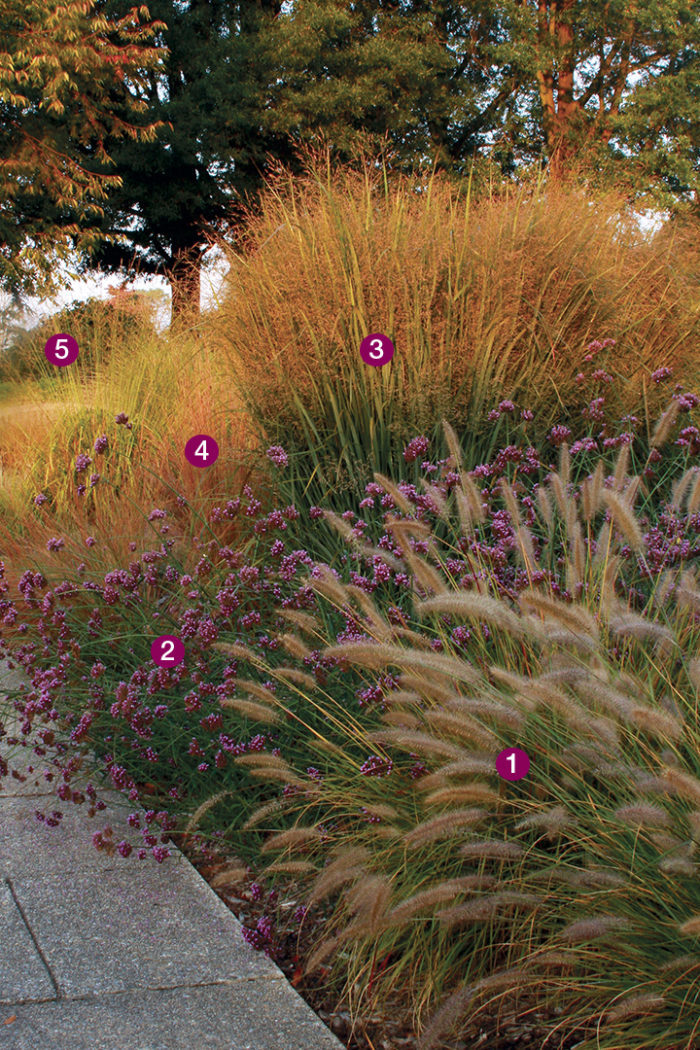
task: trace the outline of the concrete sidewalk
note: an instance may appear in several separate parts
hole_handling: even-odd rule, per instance
[[[112,824],[115,841],[130,837],[123,805],[117,808],[114,792],[107,808],[90,822],[83,807],[60,803],[49,787],[33,778],[22,784],[8,778],[0,782],[0,1049],[5,1050],[342,1050],[342,1043],[326,1028],[267,957],[245,945],[236,919],[180,852],[160,865],[152,860],[112,858],[91,846],[91,831]],[[33,816],[36,809],[60,808],[64,815],[59,827],[49,828]],[[41,769],[45,760],[34,758]]]

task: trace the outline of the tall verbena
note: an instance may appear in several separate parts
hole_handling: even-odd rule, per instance
[[[411,581],[412,612],[401,618],[357,578],[349,584],[319,564],[308,579],[321,604],[344,611],[351,631],[320,646],[321,617],[298,619],[296,632],[284,637],[290,669],[313,648],[348,674],[359,668],[378,702],[376,725],[338,718],[328,688],[311,688],[299,669],[294,707],[288,708],[281,694],[268,697],[272,711],[325,708],[339,732],[330,755],[325,741],[310,739],[307,753],[323,771],[305,791],[303,766],[285,765],[282,810],[265,805],[247,823],[273,832],[263,852],[271,854],[270,872],[306,873],[310,907],[330,906],[323,937],[307,963],[307,971],[330,970],[352,1010],[364,1013],[401,1000],[420,1033],[422,1050],[441,1047],[450,1036],[495,1035],[502,1015],[526,1019],[534,1008],[547,1016],[543,1046],[556,1048],[575,1035],[580,1049],[691,1050],[697,1043],[700,966],[700,582],[697,571],[682,561],[659,576],[653,571],[655,539],[634,510],[641,476],[628,474],[629,450],[623,446],[612,474],[589,475],[585,503],[579,485],[570,486],[567,448],[544,488],[540,508],[501,485],[514,553],[525,575],[509,594],[479,562],[479,523],[458,515],[468,483],[455,432],[446,426],[451,484],[442,488],[441,514],[454,526],[447,538],[398,507],[388,513],[387,565],[397,558]],[[690,513],[697,536],[699,469],[692,467],[677,482],[674,514]],[[532,764],[526,777],[512,782],[497,776],[496,757],[514,746],[526,751]],[[570,581],[573,594],[562,590],[543,568],[554,523],[562,530],[558,575]],[[623,584],[621,565],[632,557],[650,586],[640,607]],[[295,676],[236,648],[260,673],[290,685]],[[457,575],[457,553],[449,535],[476,554],[472,574]],[[369,566],[381,560],[381,553],[357,532],[349,538]],[[265,761],[257,761],[258,775],[265,782]],[[329,517],[345,533],[345,521]]]
[[[592,336],[616,341],[616,348],[603,363],[619,381],[606,411],[620,415],[633,410],[655,418],[660,398],[649,377],[656,368],[696,363],[700,316],[683,275],[684,259],[670,234],[655,242],[645,238],[614,193],[591,201],[578,191],[534,183],[475,194],[437,174],[418,183],[366,164],[363,170],[332,170],[312,155],[304,178],[280,174],[270,181],[258,213],[251,215],[239,250],[223,245],[230,265],[221,302],[208,338],[230,365],[251,417],[266,441],[282,443],[295,456],[297,498],[339,506],[349,493],[358,495],[374,470],[396,475],[403,441],[420,430],[439,437],[436,421],[446,416],[469,437],[464,450],[470,466],[487,459],[503,435],[506,420],[494,424],[485,417],[501,397],[533,411],[532,437],[537,441],[555,421],[565,425],[583,407],[576,379]],[[391,363],[378,369],[363,364],[358,351],[362,338],[379,331],[393,339],[397,351]]]

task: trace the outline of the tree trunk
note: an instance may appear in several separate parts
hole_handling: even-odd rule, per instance
[[[173,262],[168,274],[168,279],[171,286],[172,298],[171,327],[195,322],[199,317],[200,309],[201,269],[202,251],[198,244],[174,248],[172,254]]]

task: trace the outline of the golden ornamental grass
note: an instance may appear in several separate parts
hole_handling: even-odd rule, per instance
[[[451,929],[474,922],[488,921],[499,916],[503,911],[518,908],[532,909],[542,904],[544,899],[540,895],[521,891],[502,890],[489,895],[477,898],[467,903],[437,912],[437,916],[446,927]]]
[[[686,506],[687,514],[692,515],[700,513],[700,468],[693,468],[693,482],[689,485]]]
[[[447,704],[455,695],[452,685],[443,684],[444,680],[440,680],[416,674],[411,675],[403,673],[399,676],[398,681],[401,687],[416,693],[424,700],[428,699],[440,703]]]
[[[311,842],[317,842],[320,837],[320,833],[316,827],[294,827],[273,835],[264,842],[261,848],[262,853],[284,849],[292,850],[298,847],[307,845]]]
[[[501,800],[497,791],[482,783],[473,783],[466,785],[453,785],[439,788],[431,791],[424,799],[424,806],[434,805],[457,804],[468,802],[475,802],[495,806],[499,804]],[[424,786],[419,783],[418,788]]]
[[[609,510],[614,525],[618,528],[634,551],[638,552],[644,549],[644,539],[636,517],[629,503],[612,489],[604,489],[602,493],[602,500]]]
[[[281,607],[278,610],[281,616],[295,625],[313,635],[320,636],[322,631],[321,625],[317,618],[305,611]]]
[[[520,593],[519,600],[521,607],[539,612],[542,616],[554,619],[570,630],[584,633],[596,640],[599,635],[599,628],[594,616],[582,607],[569,604],[531,588],[527,588]]]
[[[495,722],[517,729],[522,728],[526,721],[524,714],[514,706],[510,706],[489,698],[470,698],[458,696],[448,699],[445,705],[449,710],[462,711],[468,714],[472,714],[491,719]]]
[[[666,999],[663,995],[650,993],[641,995],[631,996],[622,1000],[606,1011],[605,1018],[608,1023],[615,1023],[629,1017],[645,1016],[658,1010],[666,1005]]]
[[[476,684],[480,679],[479,673],[465,661],[442,654],[431,652],[415,652],[397,645],[353,641],[327,647],[324,652],[327,656],[344,660],[374,669],[379,669],[388,665],[403,666],[430,673],[440,674],[446,678]]]
[[[489,816],[488,811],[478,807],[472,808],[457,808],[422,822],[403,836],[403,841],[409,848],[414,849],[432,842],[462,833],[463,829],[478,824]]]
[[[458,895],[472,891],[490,889],[495,885],[496,880],[492,876],[478,875],[470,875],[446,880],[421,891],[393,906],[391,910],[387,913],[384,920],[387,926],[400,925],[420,912],[429,909],[434,909],[436,904],[442,904],[453,899]]]
[[[275,672],[276,676],[280,678],[286,683],[288,682],[294,685],[303,686],[307,691],[314,691],[317,687],[316,679],[311,675],[296,668],[286,667],[276,667]]]
[[[680,932],[685,936],[700,937],[700,915],[693,916],[679,926]]]
[[[309,898],[311,902],[320,902],[348,881],[352,881],[362,875],[370,858],[370,851],[364,846],[355,845],[350,847],[346,847],[338,851],[338,855],[326,866],[312,886]]]
[[[276,724],[281,721],[279,713],[268,706],[254,701],[228,697],[230,698],[220,698],[219,703],[221,707],[235,710],[249,718],[267,724]]]
[[[397,729],[380,729],[367,734],[369,739],[380,744],[391,744],[412,752],[442,755],[457,759],[465,757],[467,753],[465,749],[449,741],[443,740],[424,732],[414,732]]]
[[[498,627],[519,637],[526,633],[526,627],[520,617],[509,608],[505,602],[474,592],[462,591],[458,593],[448,593],[424,600],[414,600],[414,607],[418,616],[422,618],[430,614],[446,614],[455,615],[479,622],[486,622],[490,625]]]
[[[613,813],[619,820],[632,826],[643,826],[648,825],[662,827],[670,827],[672,822],[669,813],[659,806],[641,800],[637,802],[617,808]]]
[[[496,840],[475,840],[460,847],[459,852],[466,859],[480,860],[485,859],[507,861],[521,860],[525,852],[523,846],[517,842]]]
[[[671,792],[689,800],[695,804],[700,806],[700,780],[685,772],[670,767],[663,770],[662,777],[662,782]]]
[[[615,932],[620,933],[629,928],[629,921],[618,916],[602,915],[577,920],[567,925],[559,934],[561,940],[569,944],[578,944],[599,939]]]
[[[310,655],[311,651],[307,645],[296,635],[287,632],[278,635],[278,639],[289,654],[298,659],[302,660]]]
[[[391,496],[397,508],[406,514],[412,514],[415,508],[401,491],[395,483],[380,473],[374,472],[374,481],[381,486],[387,494]]]
[[[424,714],[424,720],[426,727],[433,731],[444,733],[449,733],[476,746],[484,748],[496,748],[499,742],[496,735],[465,714],[436,709],[432,709]]]
[[[241,643],[233,643],[219,641],[212,643],[212,648],[239,659],[246,660],[257,666],[260,662],[260,655],[253,650]]]

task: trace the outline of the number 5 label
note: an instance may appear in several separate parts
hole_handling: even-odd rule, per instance
[[[388,363],[393,357],[395,350],[393,342],[385,335],[381,333],[374,333],[365,337],[362,341],[360,347],[360,354],[364,363],[374,366],[382,366]]]
[[[154,662],[160,666],[165,667],[173,667],[179,664],[184,660],[185,652],[184,644],[178,637],[169,635],[162,635],[155,639],[151,645],[151,656]]]
[[[78,342],[71,336],[64,333],[59,333],[49,338],[46,343],[44,348],[44,352],[47,359],[51,364],[59,366],[66,366],[72,364],[77,358],[79,353]]]
[[[188,440],[185,446],[185,457],[190,464],[196,467],[204,467],[212,465],[218,457],[219,453],[219,448],[217,443],[214,438],[208,435],[200,434],[192,437]]]

